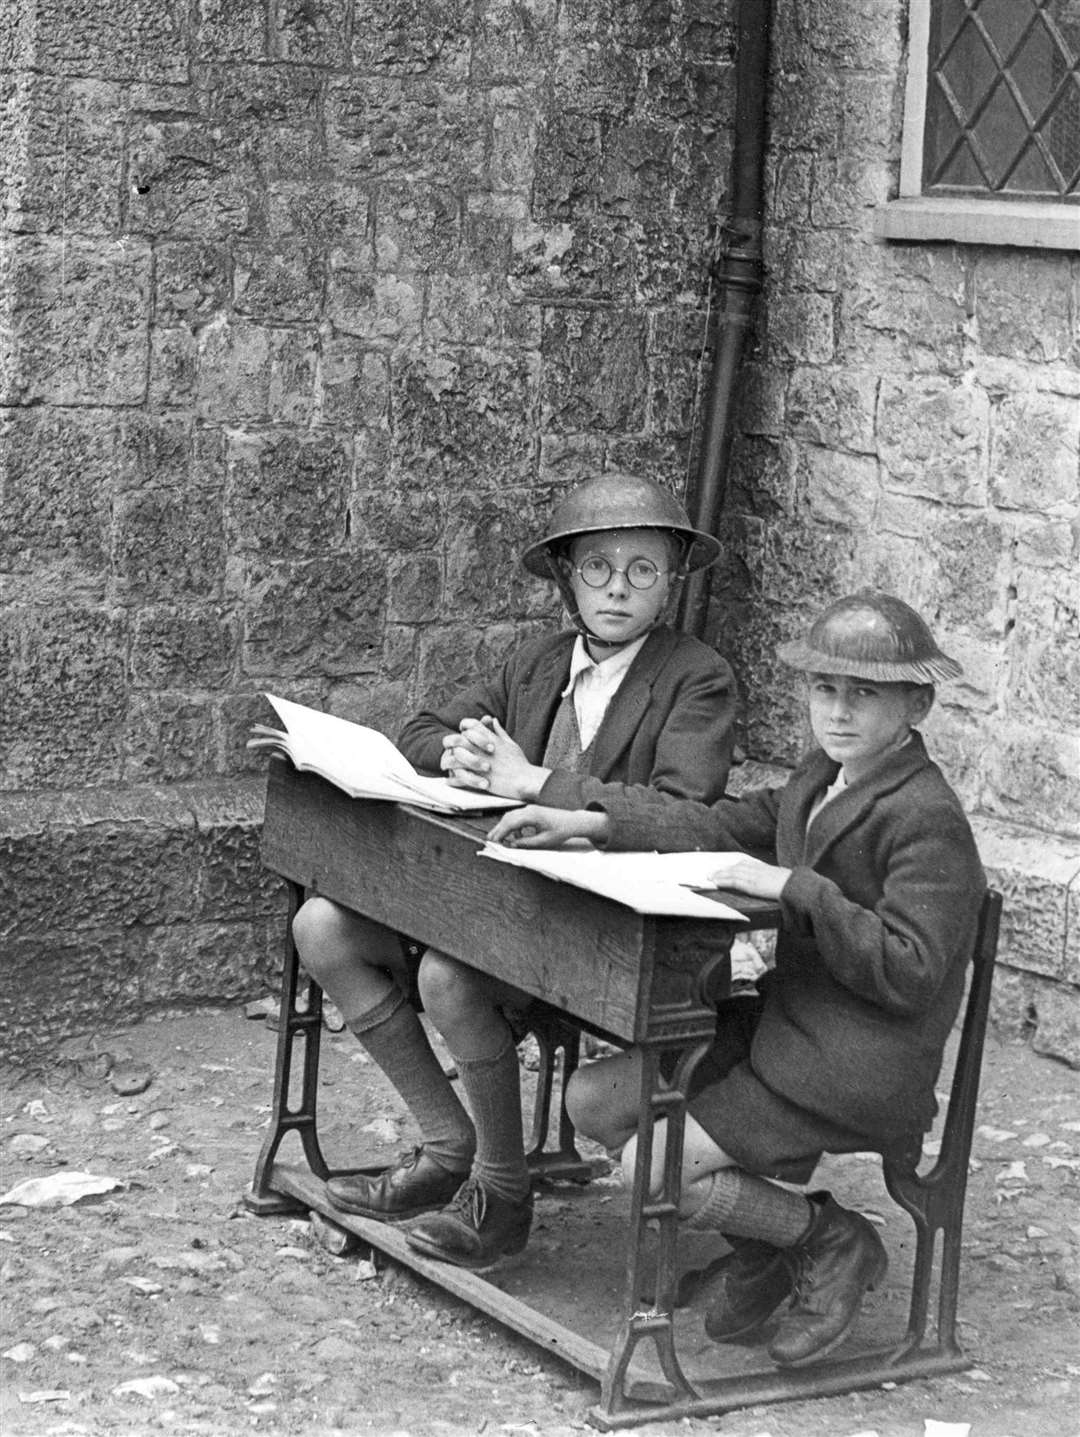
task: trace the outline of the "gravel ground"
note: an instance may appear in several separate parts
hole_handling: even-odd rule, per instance
[[[367,1254],[333,1257],[305,1219],[252,1216],[241,1202],[268,1119],[275,1035],[240,1009],[177,1014],[71,1046],[48,1070],[4,1073],[0,1226],[2,1430],[6,1437],[158,1433],[230,1435],[251,1430],[316,1437],[340,1433],[404,1437],[583,1432],[598,1390],[589,1380],[414,1276]],[[960,1311],[962,1341],[977,1365],[961,1375],[884,1390],[637,1428],[645,1434],[724,1432],[732,1437],[926,1437],[941,1422],[940,1436],[1015,1437],[1071,1437],[1080,1432],[1080,1209],[1080,1074],[1016,1044],[988,1039],[968,1207]],[[348,1035],[327,1034],[321,1100],[331,1161],[347,1161],[357,1144],[391,1151],[412,1140],[408,1121],[391,1090]],[[836,1162],[846,1199],[896,1217],[874,1163]],[[77,1173],[114,1185],[64,1206],[38,1205]],[[7,1195],[27,1179],[48,1180],[19,1205]],[[595,1202],[621,1201],[614,1177],[601,1180]],[[538,1211],[558,1223],[558,1200],[541,1196]]]

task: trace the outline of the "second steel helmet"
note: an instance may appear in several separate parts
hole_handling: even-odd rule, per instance
[[[905,682],[927,685],[961,676],[961,664],[941,652],[926,623],[914,609],[896,597],[869,588],[833,602],[813,623],[806,638],[777,645],[776,653],[783,662],[794,668],[809,672],[857,677],[874,682]]]
[[[578,536],[598,531],[646,528],[673,532],[683,541],[684,554],[681,570],[685,572],[705,567],[713,562],[720,552],[720,545],[714,537],[692,527],[685,509],[669,492],[650,480],[623,472],[611,471],[585,482],[570,493],[553,511],[546,535],[523,551],[522,561],[530,573],[550,578],[550,559]]]

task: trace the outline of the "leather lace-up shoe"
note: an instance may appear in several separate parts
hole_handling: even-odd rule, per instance
[[[420,1220],[407,1231],[406,1238],[409,1246],[429,1257],[475,1270],[486,1268],[502,1257],[521,1251],[526,1245],[531,1227],[533,1200],[531,1191],[519,1202],[512,1202],[486,1190],[477,1178],[471,1176],[460,1188],[453,1200],[441,1211]]]
[[[390,1223],[400,1222],[442,1208],[460,1187],[467,1173],[449,1171],[428,1155],[422,1147],[418,1147],[398,1164],[375,1176],[358,1174],[332,1178],[327,1181],[326,1194],[331,1204],[340,1211]]]
[[[827,1192],[808,1195],[817,1210],[807,1234],[794,1250],[800,1262],[794,1302],[768,1347],[769,1356],[781,1366],[801,1366],[827,1355],[841,1344],[855,1321],[863,1296],[883,1280],[888,1266],[886,1251],[874,1227],[860,1214],[841,1208]]]
[[[704,1321],[705,1332],[714,1342],[738,1342],[755,1335],[775,1312],[794,1292],[799,1263],[792,1251],[778,1248],[764,1242],[736,1237],[729,1239],[734,1250],[709,1266],[700,1289],[708,1300]]]

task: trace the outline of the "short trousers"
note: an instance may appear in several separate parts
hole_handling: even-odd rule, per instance
[[[761,998],[739,998],[724,1003],[718,1008],[716,1041],[695,1069],[689,1084],[688,1111],[726,1154],[743,1170],[764,1177],[799,1184],[809,1182],[823,1152],[869,1151],[876,1147],[873,1139],[793,1104],[764,1084],[751,1067],[750,1048],[762,1006]]]

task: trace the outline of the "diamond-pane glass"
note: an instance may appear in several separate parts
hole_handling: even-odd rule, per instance
[[[936,9],[935,19],[939,30],[939,41],[942,54],[947,49],[965,24],[968,12],[965,0],[941,0]]]
[[[976,156],[973,152],[969,141],[965,138],[952,158],[949,168],[952,184],[955,188],[967,191],[973,191],[988,188],[986,177]]]
[[[952,109],[939,88],[928,95],[926,124],[927,142],[927,160],[935,173],[947,166],[951,175],[955,164],[954,150],[959,140],[966,150],[962,129],[954,117]],[[974,181],[979,185],[988,185],[988,180],[980,177]]]
[[[1055,59],[1059,57],[1059,52],[1045,28],[1039,25],[1025,38],[1010,67],[1010,73],[1029,110],[1037,121],[1044,111],[1060,81],[1061,69],[1055,66]]]
[[[1077,185],[1077,173],[1080,169],[1080,78],[1069,78],[1043,128],[1043,135],[1054,161],[1065,177],[1065,184]]]
[[[977,8],[979,17],[1002,57],[1008,55],[1030,22],[1037,7],[1032,0],[985,0]]]
[[[1041,7],[1046,21],[1057,28],[1063,35],[1065,42],[1075,50],[1080,43],[1080,9],[1075,0],[1046,0],[1045,4]],[[965,0],[959,0],[962,5]]]
[[[924,193],[1000,194],[1011,198],[1080,199],[1076,186],[1080,172],[1080,0],[931,0],[930,46],[924,144]]]
[[[1032,145],[1021,157],[1005,185],[1006,192],[1016,192],[1024,194],[1044,193],[1054,188],[1055,180],[1038,150]]]
[[[990,188],[997,189],[1003,187],[1007,175],[1028,139],[1029,131],[1024,119],[1010,93],[1002,81],[994,90],[975,127],[974,133],[980,153],[987,157],[990,167]]]
[[[1000,71],[982,37],[970,26],[960,33],[940,68],[940,74],[965,117],[971,114],[999,76]]]

